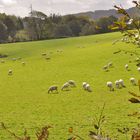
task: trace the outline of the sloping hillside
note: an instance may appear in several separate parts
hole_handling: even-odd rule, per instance
[[[96,20],[102,17],[108,17],[112,15],[118,18],[122,15],[117,14],[117,11],[115,9],[111,9],[109,10],[97,10],[93,12],[92,11],[88,12],[80,13],[74,15],[79,16],[85,16],[90,18]],[[137,8],[129,8],[131,9],[127,9],[127,12],[133,17],[140,17],[140,10]]]
[[[140,80],[140,74],[137,70],[137,67],[135,61],[137,56],[124,52],[127,51],[135,51],[140,53],[140,50],[131,45],[120,42],[114,45],[111,44],[117,39],[120,39],[120,33],[109,33],[111,34],[106,34],[91,36],[73,38],[53,40],[30,42],[25,43],[3,44],[0,45],[0,54],[7,54],[8,58],[0,58],[6,63],[0,63],[0,121],[8,125],[8,128],[19,135],[22,135],[25,127],[34,140],[34,133],[37,128],[48,124],[54,126],[50,131],[50,140],[65,140],[69,138],[68,128],[72,126],[76,132],[87,140],[89,139],[88,136],[89,130],[93,130],[93,122],[95,115],[99,116],[103,104],[106,103],[104,112],[106,117],[106,122],[103,129],[111,136],[114,137],[118,134],[117,128],[131,127],[135,127],[139,120],[126,116],[138,109],[139,105],[133,105],[127,101],[131,97],[128,93],[128,91],[139,93],[138,87],[131,84],[129,80],[132,77]],[[115,80],[118,80],[123,78],[126,88],[116,89],[112,93],[106,86],[107,81],[112,81],[114,85]],[[61,91],[61,86],[69,80],[74,80],[77,86],[67,91]],[[53,85],[57,85],[59,93],[57,94],[47,94],[48,88]],[[82,89],[82,82],[88,82],[92,88],[93,92],[90,93]],[[11,136],[7,135],[4,131],[0,130],[0,140],[12,140]],[[103,67],[111,61],[114,66],[110,68],[108,72],[103,71]],[[117,135],[119,140],[125,140],[125,135]],[[125,64],[129,64],[129,72],[124,68]],[[8,76],[8,70],[12,70],[13,74]],[[119,50],[125,50],[121,52],[113,54]]]

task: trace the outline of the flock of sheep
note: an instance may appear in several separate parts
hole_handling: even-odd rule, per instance
[[[114,83],[110,81],[107,82],[106,85],[109,89],[110,91],[114,91],[114,85],[115,83],[115,88],[119,89],[123,88],[127,88],[126,87],[124,83],[124,80],[122,79],[118,79],[120,80],[116,80]],[[61,88],[62,91],[67,90],[69,90],[70,87],[76,87],[76,84],[74,80],[70,80],[64,84]],[[91,87],[87,82],[83,82],[82,85],[82,87],[85,91],[92,92],[92,88]],[[48,89],[48,93],[53,93],[54,91],[58,93],[58,86],[52,86]],[[109,69],[109,68],[113,67],[113,63],[111,62],[109,63],[103,67],[103,70],[108,71]],[[131,84],[134,86],[138,85],[137,84],[137,80],[134,78],[132,77],[129,79]],[[129,68],[129,65],[127,64],[126,63],[125,68],[128,72]],[[140,72],[140,68],[139,66],[137,70]]]
[[[116,80],[113,85],[113,82],[109,81],[106,84],[107,88],[108,87],[110,91],[114,91],[114,85],[115,83],[115,86],[117,89],[124,88],[126,87],[124,83],[123,79],[119,79],[121,80]],[[69,80],[68,82],[64,83],[64,84],[61,88],[62,91],[66,91],[70,89],[72,87],[76,87],[76,84],[74,80]],[[92,88],[91,87],[87,82],[83,82],[82,85],[82,87],[85,91],[92,92]],[[103,67],[103,70],[107,72],[107,70],[108,72],[110,68],[113,67],[113,63],[111,62],[109,63]],[[51,93],[55,91],[56,92],[58,92],[58,86],[52,86],[48,89],[48,93]],[[130,77],[130,81],[133,86],[136,86],[137,85],[137,81],[136,79],[132,77],[131,79]],[[9,68],[8,75],[12,75],[13,73],[14,72],[10,69]],[[127,64],[126,63],[125,68],[128,72],[129,70],[129,65]],[[13,61],[20,60],[21,60],[20,56],[19,58],[12,58]],[[49,58],[46,53],[42,53],[42,56],[47,56],[46,58]],[[22,61],[23,62],[21,62],[24,67],[26,63]],[[57,50],[57,52],[64,52],[61,50]],[[1,63],[5,63],[5,61],[3,60],[1,60]],[[140,67],[139,67],[137,69],[140,73]],[[140,60],[138,57],[136,61],[139,61]]]
[[[12,61],[21,60],[23,58],[20,57],[18,58],[12,58]],[[13,75],[13,70],[9,69],[8,71],[8,75]],[[26,64],[23,60],[21,63],[24,67]],[[3,63],[5,63],[5,60],[1,60],[0,62]]]
[[[70,80],[64,84],[61,88],[62,91],[68,91],[70,87],[76,87],[76,84],[74,80]],[[82,86],[85,91],[92,92],[91,86],[86,82],[83,82]],[[52,86],[48,89],[48,93],[50,93],[57,92],[58,94],[58,86]]]
[[[119,79],[121,80],[117,80],[114,82],[115,84],[115,86],[117,89],[124,88],[126,87],[124,83],[123,79]],[[109,81],[107,83],[107,87],[111,90],[109,91],[114,91],[114,90],[113,82]],[[108,71],[109,69],[109,68],[113,67],[113,65],[111,61],[110,63],[109,63],[103,67],[103,70]],[[137,84],[137,80],[136,79],[132,77],[131,79],[130,77],[130,83],[134,86],[138,85]],[[129,70],[129,65],[127,64],[126,63],[125,68],[128,72]],[[139,67],[137,69],[140,73],[140,67]],[[136,59],[139,60],[139,58]]]
[[[70,87],[76,87],[76,84],[74,80],[70,80],[64,84],[61,88],[62,91],[68,91]],[[126,87],[123,80],[121,78],[120,80],[116,80],[115,82],[115,86],[117,89],[124,88]],[[82,87],[85,91],[92,92],[92,88],[91,87],[87,82],[83,82],[82,85]],[[48,89],[48,93],[50,93],[57,92],[58,94],[58,86],[52,86]],[[114,89],[113,82],[109,81],[107,83],[107,87],[108,87],[110,91],[114,91]],[[133,86],[136,86],[137,84],[136,79],[132,77],[131,79],[130,77],[130,81]]]
[[[126,87],[123,80],[121,78],[120,80],[116,80],[115,82],[115,86],[117,89],[124,88]],[[107,87],[111,90],[109,91],[114,91],[114,89],[113,82],[109,81],[107,83]],[[134,86],[138,85],[137,84],[136,79],[132,77],[131,79],[130,77],[130,83]]]
[[[42,56],[46,56],[45,57],[46,60],[50,60],[51,59],[49,55],[46,53],[42,53]],[[12,58],[11,60],[13,61],[22,60],[22,58],[20,57],[16,58]],[[8,71],[8,75],[12,75],[13,74],[13,70],[9,69]],[[60,49],[59,50],[58,48],[57,53],[62,53],[64,51]],[[24,67],[26,64],[26,62],[22,61],[21,63]],[[5,63],[5,60],[1,60],[0,62],[3,63]],[[52,54],[54,52],[49,52],[49,54]]]

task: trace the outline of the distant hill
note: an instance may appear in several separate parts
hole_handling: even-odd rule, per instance
[[[96,20],[102,17],[108,17],[112,15],[118,18],[122,15],[118,14],[116,10],[115,9],[111,9],[109,10],[97,10],[93,12],[92,11],[80,13],[75,14],[73,15],[80,16],[85,16],[90,18]],[[127,12],[133,17],[140,17],[140,10],[137,8],[133,7],[128,9],[127,8]]]

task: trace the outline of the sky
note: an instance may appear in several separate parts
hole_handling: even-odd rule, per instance
[[[82,12],[88,11],[103,10],[112,9],[114,4],[121,5],[119,4],[123,5],[124,8],[128,8],[133,6],[132,1],[133,0],[0,0],[0,13],[6,13],[11,15],[22,16],[20,17],[28,16],[28,14],[30,11],[31,3],[34,11],[35,10],[41,11],[48,15],[51,13],[54,13],[62,15],[77,13]]]

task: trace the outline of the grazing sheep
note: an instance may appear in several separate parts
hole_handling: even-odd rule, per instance
[[[58,87],[56,86],[52,86],[48,89],[48,93],[52,92],[51,93],[54,91],[56,91],[58,94]]]
[[[116,88],[120,88],[120,83],[117,79],[115,82],[115,84]]]
[[[121,78],[119,81],[120,86],[125,88],[126,86],[125,87],[124,82]]]
[[[25,62],[22,62],[22,65],[25,66]]]
[[[89,84],[86,84],[85,88],[88,92],[92,92],[92,90]]]
[[[1,63],[5,63],[5,61],[3,60],[1,60]]]
[[[19,57],[16,59],[20,60],[23,58]]]
[[[108,71],[108,65],[105,65],[103,68],[104,71]]]
[[[83,82],[82,86],[85,91],[86,89],[86,87],[87,83],[85,82]]]
[[[18,60],[16,58],[12,58],[13,62],[14,61]]]
[[[42,53],[42,56],[46,56],[47,54],[46,53]]]
[[[140,73],[140,67],[139,67],[137,69]]]
[[[131,79],[130,77],[130,81],[132,85],[136,86],[137,84],[136,83],[136,79],[132,77]]]
[[[140,58],[136,58],[137,63],[139,60],[140,62]]]
[[[58,53],[62,53],[64,51],[60,49],[57,50]]]
[[[111,90],[109,91],[114,91],[113,84],[113,83],[109,81],[108,83],[107,81],[107,87]]]
[[[125,67],[126,70],[130,69],[129,68],[128,64],[126,64]]]
[[[47,60],[48,60],[52,59],[49,57],[44,58]]]
[[[10,69],[8,72],[8,75],[12,75],[13,73],[12,69],[11,71]]]
[[[89,92],[92,92],[92,90],[90,86],[87,82],[83,82],[82,87],[83,85],[83,89]]]
[[[113,65],[113,63],[111,61],[109,64],[108,62],[108,67],[112,67]]]
[[[67,81],[62,87],[61,90],[68,90],[68,89],[70,85]]]
[[[70,86],[75,87],[76,87],[75,81],[71,80],[68,81],[68,82]]]

